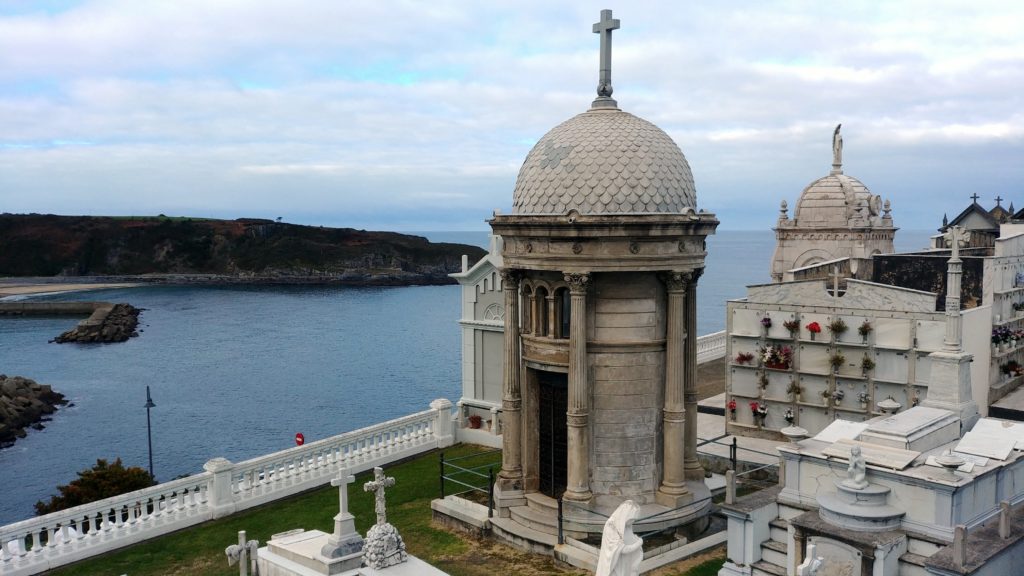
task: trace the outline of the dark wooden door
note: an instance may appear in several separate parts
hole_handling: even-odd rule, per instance
[[[539,490],[546,495],[557,498],[565,491],[567,480],[567,426],[566,419],[568,395],[567,390],[567,374],[539,372],[539,413],[538,417],[539,435]]]

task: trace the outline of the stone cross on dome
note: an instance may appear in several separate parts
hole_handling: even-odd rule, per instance
[[[616,101],[611,98],[613,92],[611,76],[611,65],[612,31],[620,28],[620,20],[612,18],[612,10],[605,9],[601,11],[601,20],[593,25],[593,32],[600,35],[600,56],[599,83],[597,89],[598,98],[593,102],[593,107],[617,107]]]

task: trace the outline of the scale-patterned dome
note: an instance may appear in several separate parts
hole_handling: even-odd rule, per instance
[[[680,149],[668,135],[652,123],[617,109],[592,109],[560,124],[544,135],[527,156],[518,174],[513,201],[513,214],[564,214],[574,209],[582,214],[644,213],[677,213],[696,206],[695,189],[690,168]]]

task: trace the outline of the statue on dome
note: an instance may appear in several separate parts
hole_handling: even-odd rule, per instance
[[[843,143],[842,136],[840,133],[841,123],[835,127],[833,138],[833,166],[839,168],[842,164],[842,153]]]

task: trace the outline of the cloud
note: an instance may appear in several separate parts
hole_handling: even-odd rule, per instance
[[[17,9],[0,13],[0,194],[6,210],[71,213],[186,212],[197,215],[301,215],[337,223],[415,226],[417,213],[434,225],[479,226],[495,207],[508,211],[517,170],[533,143],[556,124],[587,109],[596,84],[597,38],[589,30],[602,4],[551,5],[538,0],[479,3],[385,1],[369,3],[247,1],[146,3],[124,0],[18,4]],[[614,12],[624,26],[615,33],[613,81],[620,106],[663,127],[680,145],[693,167],[700,203],[717,212],[725,228],[769,227],[782,197],[793,203],[804,185],[828,171],[832,127],[843,122],[847,171],[894,198],[896,224],[908,228],[933,227],[940,209],[957,213],[972,191],[990,198],[1020,188],[1024,130],[1018,91],[1024,83],[1024,5],[978,2],[965,7],[924,2],[827,4],[786,2],[691,5],[644,0]]]

